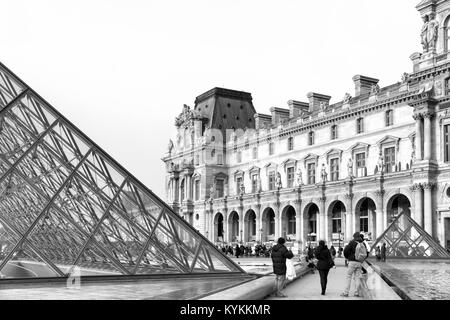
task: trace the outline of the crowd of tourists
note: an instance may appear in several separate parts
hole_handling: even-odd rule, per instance
[[[235,244],[229,243],[231,244],[218,244],[217,247],[226,255],[232,256],[237,258],[242,257],[270,257],[272,249],[272,245],[260,244],[253,245],[247,244],[246,245],[242,244]]]

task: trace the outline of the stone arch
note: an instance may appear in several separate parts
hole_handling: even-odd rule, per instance
[[[404,194],[402,193],[398,193],[391,195],[386,202],[386,211],[388,226],[392,220],[401,213],[406,212],[410,217],[411,215],[411,209],[412,203],[411,199]]]
[[[359,199],[355,206],[354,220],[355,226],[355,231],[360,232],[364,234],[366,239],[374,240],[376,239],[377,231],[376,227],[377,223],[376,211],[377,209],[375,200],[368,196],[364,196]]]
[[[414,203],[413,200],[414,198],[412,193],[409,189],[405,188],[399,188],[401,189],[392,190],[386,194],[385,194],[384,198],[385,200],[384,202],[385,206],[384,208],[386,213],[387,213],[389,208],[390,208],[390,201],[392,201],[394,197],[398,195],[402,195],[406,197],[411,205]]]
[[[240,241],[239,219],[239,213],[235,211],[231,211],[228,217],[228,238],[230,242],[235,242]]]
[[[330,239],[329,243],[339,247],[343,240],[341,236],[342,232],[345,237],[345,231],[344,224],[345,214],[347,210],[346,206],[344,202],[340,200],[334,200],[329,204],[327,212],[328,218],[328,239]]]
[[[308,244],[314,244],[318,241],[319,221],[319,216],[320,212],[319,205],[313,202],[309,202],[305,207],[303,211],[304,227],[304,236]]]
[[[288,241],[292,241],[298,237],[296,236],[298,232],[296,229],[296,217],[297,213],[295,209],[292,205],[289,204],[285,206],[281,212],[281,234],[280,236],[285,238],[287,242]]]
[[[262,217],[261,230],[262,230],[261,234],[262,242],[273,241],[275,241],[275,232],[276,234],[275,225],[275,221],[276,217],[275,210],[271,207],[269,206],[262,211]]]
[[[256,227],[256,218],[257,220],[256,212],[252,209],[248,209],[250,210],[247,210],[244,216],[244,228],[243,232],[244,236],[244,242],[252,242],[257,240],[256,237],[257,232]]]
[[[213,238],[213,242],[222,242],[225,240],[225,236],[224,227],[225,219],[224,215],[221,212],[217,212],[214,217],[213,222],[214,220]]]

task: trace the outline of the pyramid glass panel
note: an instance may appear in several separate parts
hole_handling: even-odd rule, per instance
[[[4,66],[0,64],[0,272],[11,277],[66,277],[78,267],[82,275],[185,274],[215,272],[245,273],[242,269],[224,255],[191,226],[68,120]],[[32,271],[20,272],[20,268],[27,268]]]

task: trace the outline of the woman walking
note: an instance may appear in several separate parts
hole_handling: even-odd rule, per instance
[[[315,251],[315,257],[318,259],[317,266],[320,276],[322,292],[320,294],[325,295],[326,288],[327,284],[327,279],[329,271],[335,265],[331,255],[330,251],[323,240],[319,240],[319,245]]]

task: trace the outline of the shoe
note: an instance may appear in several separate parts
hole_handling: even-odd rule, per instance
[[[288,296],[282,293],[281,293],[276,296],[282,298],[287,298]]]
[[[349,295],[346,293],[341,293],[340,296],[344,297],[348,297]]]
[[[325,295],[325,292],[322,292],[321,295]]]
[[[355,293],[354,297],[362,297],[358,294],[360,293]]]

